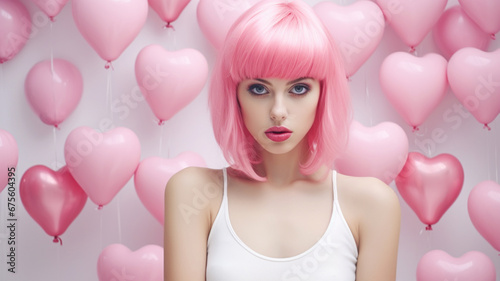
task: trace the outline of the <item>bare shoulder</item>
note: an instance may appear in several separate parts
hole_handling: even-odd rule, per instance
[[[342,198],[350,202],[360,204],[357,206],[364,206],[372,210],[375,208],[399,208],[399,200],[395,191],[381,180],[373,177],[356,177],[339,174],[338,177],[338,188]]]
[[[168,182],[165,191],[165,212],[169,208],[169,204],[178,206],[178,208],[183,208],[187,214],[198,214],[203,213],[212,217],[214,210],[216,213],[222,199],[222,194],[223,182],[222,171],[218,170],[200,167],[188,167],[173,175]]]

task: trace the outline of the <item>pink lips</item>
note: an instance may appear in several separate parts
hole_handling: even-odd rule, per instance
[[[277,142],[282,142],[288,139],[292,135],[292,131],[291,131],[285,127],[279,127],[275,126],[268,129],[265,133],[268,138],[272,141]]]

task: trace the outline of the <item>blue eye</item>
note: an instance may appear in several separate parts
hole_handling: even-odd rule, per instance
[[[291,91],[293,94],[300,95],[306,94],[309,90],[309,87],[306,85],[302,84],[298,84],[293,86]]]
[[[267,94],[268,92],[265,86],[264,86],[260,84],[253,84],[249,86],[248,89],[249,92],[256,95],[260,95]]]

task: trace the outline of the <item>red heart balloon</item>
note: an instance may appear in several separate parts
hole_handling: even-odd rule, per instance
[[[49,168],[42,165],[37,165],[28,169],[24,174],[20,183],[20,196],[23,204],[28,213],[45,231],[49,235],[54,236],[54,242],[60,242],[59,236],[63,234],[68,227],[79,214],[83,208],[87,199],[87,195],[73,178],[66,166],[55,172]]]
[[[412,208],[422,222],[428,225],[426,230],[432,230],[431,225],[437,223],[442,216],[453,203],[456,199],[461,191],[464,179],[464,172],[461,164],[457,158],[449,154],[441,154],[433,158],[429,158],[417,152],[410,152],[408,156],[407,160],[400,174],[396,177],[395,182],[399,192],[408,205]]]

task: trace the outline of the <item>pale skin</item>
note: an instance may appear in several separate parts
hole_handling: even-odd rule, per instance
[[[262,163],[255,167],[256,172],[268,179],[262,182],[240,177],[228,169],[228,196],[230,220],[236,233],[245,244],[258,253],[271,257],[290,257],[304,252],[319,240],[327,228],[333,206],[331,182],[331,172],[324,168],[311,175],[303,175],[299,169],[299,162],[304,159],[308,148],[304,138],[314,121],[319,95],[319,81],[305,77],[291,80],[272,78],[243,80],[238,86],[238,97],[245,125],[261,148]],[[221,203],[223,187],[222,171],[195,167],[185,169],[171,178],[165,190],[165,232],[164,241],[165,281],[189,280],[200,281],[205,280],[207,239]],[[394,281],[396,277],[396,268],[400,223],[400,210],[398,197],[392,189],[378,179],[355,177],[337,174],[337,186],[340,205],[358,248],[358,258],[355,281]],[[272,142],[264,132],[272,126],[284,126],[293,132],[290,138],[282,142]]]

